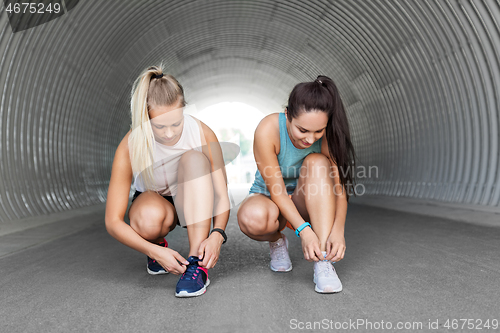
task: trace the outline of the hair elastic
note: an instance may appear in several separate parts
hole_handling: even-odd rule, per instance
[[[159,79],[163,77],[165,75],[162,73],[160,74],[153,74],[152,79]]]

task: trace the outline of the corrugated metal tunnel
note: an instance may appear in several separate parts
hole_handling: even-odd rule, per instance
[[[187,100],[200,108],[229,99],[245,102],[267,112],[281,112],[291,89],[296,83],[324,74],[333,78],[338,85],[348,112],[354,144],[362,166],[377,166],[378,176],[359,180],[366,186],[366,194],[397,196],[494,207],[500,203],[499,132],[499,90],[500,0],[282,1],[88,1],[81,1],[63,16],[33,28],[13,33],[4,7],[0,16],[0,82],[1,86],[0,125],[0,222],[11,221],[105,202],[114,152],[120,140],[130,127],[129,98],[132,82],[145,66],[163,62],[185,87]]]

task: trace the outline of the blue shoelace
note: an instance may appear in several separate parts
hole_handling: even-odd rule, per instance
[[[187,266],[186,270],[181,277],[181,280],[189,279],[193,278],[194,274],[196,274],[199,267],[198,263],[196,263],[200,260],[196,257],[189,257],[188,260],[191,263]],[[197,272],[200,273],[200,271]]]

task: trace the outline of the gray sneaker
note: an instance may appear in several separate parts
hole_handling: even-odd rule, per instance
[[[315,262],[314,267],[314,278],[313,280],[316,285],[314,290],[319,293],[331,293],[340,292],[342,289],[342,285],[333,266],[331,262],[326,260],[322,260],[324,261]]]
[[[271,270],[278,272],[288,272],[292,270],[292,264],[288,252],[288,241],[283,233],[281,238],[274,242],[269,242],[271,259],[270,266]]]

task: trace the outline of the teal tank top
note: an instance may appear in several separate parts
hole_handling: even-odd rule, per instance
[[[306,156],[312,153],[321,153],[321,146],[322,138],[321,138],[309,147],[304,149],[299,149],[294,146],[288,134],[286,127],[286,117],[284,113],[279,113],[280,148],[280,151],[277,157],[285,185],[288,194],[292,194],[296,187],[300,172],[300,169]],[[270,193],[258,169],[255,175],[255,179],[250,189],[250,193],[261,193],[270,197]]]

